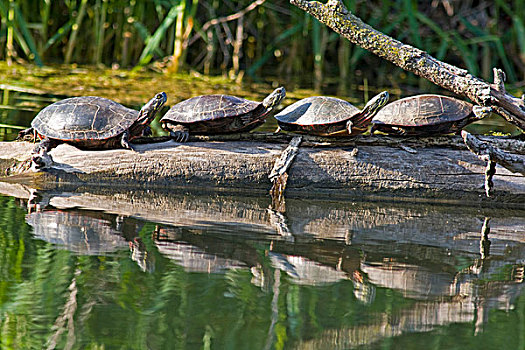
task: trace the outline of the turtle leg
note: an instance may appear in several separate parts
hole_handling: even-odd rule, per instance
[[[53,162],[52,157],[48,153],[51,149],[57,146],[60,142],[56,140],[52,139],[46,137],[46,138],[42,139],[40,143],[33,149],[31,159],[31,168],[34,170],[39,170],[48,166]]]
[[[142,136],[144,137],[148,137],[153,135],[153,133],[150,127],[151,126],[145,126],[142,132]]]
[[[346,123],[346,128],[349,135],[353,134],[352,133],[352,128],[353,124],[351,120],[348,120],[347,125]]]
[[[49,152],[52,148],[56,147],[60,142],[54,139],[52,139],[45,137],[47,138],[42,139],[40,143],[33,149],[32,153],[35,154],[45,153]]]
[[[129,130],[127,130],[123,132],[121,139],[121,146],[126,149],[129,149],[135,151],[135,148],[130,144],[129,139],[130,133],[129,135]]]
[[[186,142],[189,138],[189,128],[183,125],[179,124],[167,124],[167,126],[165,126],[169,129],[170,135],[170,136],[174,141],[184,143],[182,142]]]
[[[254,118],[254,117],[251,112],[247,114],[242,115],[239,117],[243,126],[247,126],[257,121],[262,119],[263,124],[265,119],[264,116],[268,113],[266,113],[262,116],[258,118]]]

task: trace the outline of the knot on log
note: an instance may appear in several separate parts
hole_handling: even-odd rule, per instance
[[[493,69],[494,78],[494,82],[496,90],[503,92],[505,91],[505,87],[504,83],[506,80],[506,76],[503,70],[496,68]]]
[[[272,183],[272,187],[270,191],[270,194],[272,198],[272,204],[275,209],[281,211],[285,211],[284,196],[284,192],[286,188],[288,177],[287,171],[291,165],[298,151],[298,147],[302,140],[302,136],[297,136],[292,138],[288,147],[282,152],[281,156],[277,159],[269,176],[268,176]]]
[[[345,15],[349,13],[348,9],[345,6],[342,0],[329,0],[326,5],[327,6],[331,8],[340,13]]]

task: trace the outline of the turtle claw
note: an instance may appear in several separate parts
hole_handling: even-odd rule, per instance
[[[48,153],[44,151],[37,154],[32,155],[31,160],[31,169],[33,172],[37,172],[45,168],[50,167],[53,162],[52,158]]]
[[[173,131],[169,133],[171,137],[175,142],[183,143],[189,140],[189,133],[185,131]]]

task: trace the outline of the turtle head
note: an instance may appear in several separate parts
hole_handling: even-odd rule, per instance
[[[475,105],[474,107],[473,105],[472,111],[474,115],[473,119],[480,120],[490,115],[492,111],[492,108],[490,107]]]
[[[158,93],[149,101],[143,106],[139,113],[138,122],[139,124],[146,125],[152,122],[155,117],[157,113],[167,101],[167,96],[165,92]]]
[[[276,89],[269,95],[263,100],[262,104],[266,109],[270,110],[280,104],[280,103],[284,98],[286,95],[286,91],[284,87],[280,87]]]
[[[361,113],[370,117],[373,117],[380,109],[386,105],[389,99],[389,93],[386,91],[384,91],[374,97],[366,104]]]

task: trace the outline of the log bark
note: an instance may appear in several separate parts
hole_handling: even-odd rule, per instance
[[[494,69],[494,83],[489,83],[468,73],[467,71],[440,61],[420,49],[407,45],[376,30],[348,11],[341,0],[330,0],[325,4],[316,1],[300,0],[290,0],[290,3],[304,10],[353,43],[389,61],[405,70],[409,71],[461,96],[466,97],[480,105],[493,107],[493,111],[521,129],[525,131],[525,101],[507,93],[504,86],[505,74],[500,69]]]
[[[412,139],[410,143],[386,137],[371,137],[363,136],[344,141],[341,147],[300,147],[295,160],[288,171],[287,194],[290,198],[297,196],[322,198],[353,199],[357,198],[402,200],[414,202],[423,201],[435,201],[468,204],[475,203],[490,206],[506,205],[525,207],[525,176],[515,175],[500,166],[494,179],[495,189],[492,198],[486,198],[483,190],[485,163],[467,150],[460,137],[439,138]],[[228,141],[190,142],[183,144],[168,141],[160,143],[137,145],[138,153],[127,150],[83,151],[64,143],[50,152],[54,162],[46,171],[34,174],[24,171],[15,175],[15,171],[29,157],[34,145],[26,142],[0,142],[0,172],[12,174],[2,181],[31,182],[39,187],[53,186],[57,184],[70,184],[75,186],[155,189],[162,188],[172,191],[183,191],[189,188],[221,190],[225,188],[243,193],[268,193],[271,183],[268,177],[276,160],[285,148],[287,144],[256,141]],[[410,152],[399,146],[410,145]],[[437,139],[442,139],[441,145],[437,145]],[[312,141],[305,140],[302,145]]]

